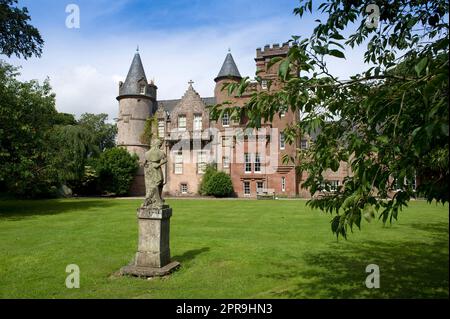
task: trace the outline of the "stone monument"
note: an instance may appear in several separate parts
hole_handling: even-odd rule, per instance
[[[162,142],[159,138],[153,141],[150,150],[145,153],[145,161],[144,165],[146,194],[144,202],[137,212],[139,231],[138,250],[134,259],[130,265],[124,267],[119,271],[123,275],[131,275],[143,277],[165,276],[180,265],[178,262],[170,260],[170,246],[169,242],[170,228],[170,218],[172,214],[172,209],[164,203],[162,196],[162,191],[164,183],[164,178],[161,167],[168,162],[165,154],[161,149]]]

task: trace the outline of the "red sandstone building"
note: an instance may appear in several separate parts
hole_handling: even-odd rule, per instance
[[[290,144],[286,143],[283,132],[288,125],[300,120],[300,114],[287,110],[275,116],[271,123],[264,123],[259,130],[245,130],[246,119],[234,122],[226,111],[218,121],[214,121],[209,117],[208,106],[230,101],[233,106],[243,106],[254,91],[277,90],[282,86],[278,79],[278,63],[268,68],[268,63],[273,57],[286,55],[289,48],[288,44],[275,45],[256,50],[256,69],[262,81],[252,83],[242,97],[230,96],[222,88],[225,83],[239,82],[242,78],[232,55],[228,53],[215,81],[214,97],[201,98],[195,90],[191,81],[182,99],[157,101],[156,96],[157,87],[147,81],[139,54],[136,53],[125,82],[120,84],[119,93],[118,144],[139,155],[142,165],[143,155],[149,147],[139,142],[147,117],[155,116],[158,121],[158,135],[164,139],[164,147],[168,157],[165,174],[165,193],[174,196],[194,196],[198,194],[198,187],[201,181],[207,163],[215,163],[218,169],[230,173],[236,197],[255,197],[259,194],[273,194],[280,197],[310,197],[309,192],[300,187],[305,176],[296,171],[294,163],[283,164],[284,154],[295,158],[298,148],[307,148],[312,139],[303,137]],[[329,172],[326,177],[331,183],[338,186],[349,172],[345,165],[341,165],[337,173]],[[136,176],[130,194],[137,195],[144,195],[143,171],[142,167]]]

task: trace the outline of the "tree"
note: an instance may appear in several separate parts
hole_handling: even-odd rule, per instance
[[[0,188],[18,196],[32,197],[55,196],[61,185],[67,183],[76,184],[84,175],[85,165],[89,157],[98,155],[95,136],[90,130],[81,125],[77,125],[73,115],[57,112],[55,106],[55,97],[52,91],[48,80],[41,85],[36,81],[22,82],[17,80],[17,69],[0,61]]]
[[[117,128],[116,124],[107,123],[108,115],[104,113],[99,114],[83,113],[77,123],[82,126],[89,130],[94,136],[95,142],[97,145],[98,149],[102,151],[108,148],[111,148],[115,146],[115,138],[117,134]]]
[[[37,81],[21,82],[16,79],[18,75],[16,68],[0,61],[0,182],[6,190],[15,194],[32,197],[51,194],[60,183],[58,171],[53,164],[54,150],[50,142],[50,131],[57,120],[57,112],[55,108],[55,100],[48,81],[40,85]]]
[[[116,195],[126,195],[130,188],[134,176],[139,166],[138,157],[136,154],[130,155],[125,149],[118,147],[105,150],[95,162],[95,169],[99,177],[100,186],[103,191],[113,193]]]
[[[52,128],[50,135],[51,137],[51,144],[54,148],[55,154],[56,154],[53,158],[54,164],[58,169],[61,181],[77,184],[83,178],[88,158],[98,156],[99,152],[97,141],[97,136],[87,128],[81,125],[57,125]]]
[[[423,1],[413,0],[375,1],[380,12],[377,29],[366,23],[368,5],[374,1],[361,1],[329,0],[320,4],[317,10],[327,18],[318,22],[310,38],[293,37],[287,58],[273,58],[270,64],[279,63],[279,78],[285,84],[281,91],[255,92],[245,106],[232,108],[232,116],[239,117],[247,115],[249,127],[259,127],[263,121],[271,121],[274,115],[287,106],[294,112],[302,112],[305,118],[285,130],[286,141],[291,142],[305,134],[317,134],[315,141],[307,151],[299,151],[296,157],[283,159],[295,163],[298,169],[307,173],[308,177],[302,186],[315,195],[329,188],[322,174],[329,169],[336,171],[342,162],[349,163],[352,173],[335,192],[330,192],[309,201],[308,205],[336,215],[332,220],[332,232],[345,237],[354,224],[360,228],[362,216],[369,220],[378,212],[383,222],[397,218],[399,212],[415,194],[412,181],[418,178],[421,182],[417,191],[430,201],[448,202],[448,139],[449,135],[448,116],[448,5],[444,0]],[[327,61],[331,58],[345,59],[345,51],[367,43],[363,61],[372,64],[346,81],[329,72]],[[224,86],[230,94],[243,95],[250,81],[245,78],[239,83]],[[314,11],[311,0],[301,0],[294,13],[301,17]],[[213,117],[217,117],[224,105],[217,105],[212,108]]]
[[[17,7],[17,0],[0,0],[0,53],[10,57],[14,54],[18,57],[23,57],[26,59],[34,55],[40,57],[42,53],[42,49],[44,42],[39,32],[36,28],[29,24],[31,18],[26,7],[21,8]]]

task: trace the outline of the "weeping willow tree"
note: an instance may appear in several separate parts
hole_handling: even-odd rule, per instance
[[[88,129],[79,125],[66,125],[62,126],[55,126],[51,132],[52,138],[53,150],[55,154],[54,159],[54,164],[58,169],[60,180],[64,182],[67,181],[79,180],[83,177],[87,160],[91,157],[97,156],[100,152],[97,142],[96,136]]]

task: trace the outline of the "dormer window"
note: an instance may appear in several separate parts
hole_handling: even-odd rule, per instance
[[[140,88],[140,94],[142,95],[146,94],[146,86],[145,85],[141,85]]]

